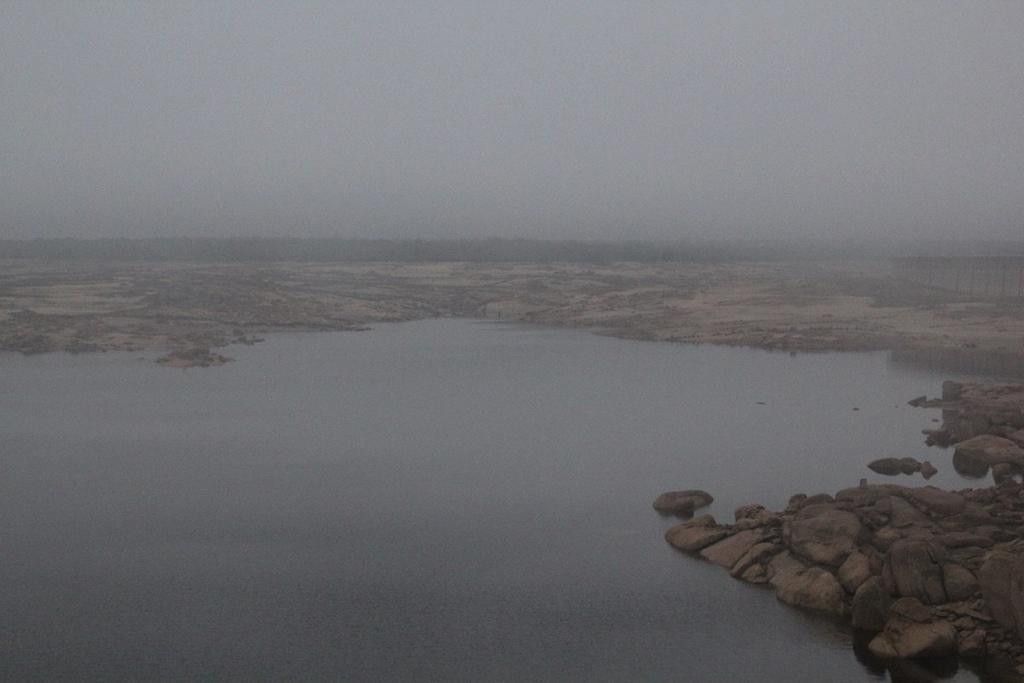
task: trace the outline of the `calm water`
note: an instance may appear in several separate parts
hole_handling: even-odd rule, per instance
[[[909,397],[938,393],[943,374],[892,365],[884,354],[786,355],[747,350],[636,343],[569,331],[450,320],[385,325],[366,333],[280,335],[230,352],[238,361],[218,369],[168,370],[131,355],[0,357],[2,449],[0,487],[0,679],[148,679],[543,680],[882,681],[887,675],[859,661],[842,626],[783,607],[768,592],[732,580],[721,570],[674,552],[661,538],[669,524],[649,507],[655,494],[671,488],[705,488],[718,497],[710,512],[730,522],[736,505],[757,501],[781,507],[793,492],[833,492],[871,475],[863,463],[886,454],[928,457],[941,469],[937,484],[959,484],[944,453],[924,448],[920,433],[939,412],[906,407]]]

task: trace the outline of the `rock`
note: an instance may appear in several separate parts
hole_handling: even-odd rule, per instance
[[[831,495],[823,493],[819,493],[806,498],[804,502],[804,506],[823,504],[830,504],[835,502],[833,497]]]
[[[844,612],[844,592],[836,577],[829,572],[819,567],[809,567],[799,571],[786,573],[777,582],[774,576],[772,581],[778,600],[793,606],[840,615]]]
[[[713,497],[705,491],[697,490],[683,490],[663,493],[656,498],[653,505],[654,509],[664,514],[689,515],[695,510],[710,505],[713,501]]]
[[[979,589],[978,580],[972,572],[959,564],[949,563],[943,565],[942,573],[947,600],[956,601],[966,600],[973,596]]]
[[[899,617],[894,617],[886,625],[883,631],[876,636],[869,644],[869,652],[882,659],[940,657],[956,653],[956,632],[952,625],[945,621],[926,623],[918,623],[905,620]]]
[[[1019,429],[1005,436],[1005,437],[1020,446],[1024,446],[1024,429]]]
[[[983,629],[974,629],[957,634],[957,650],[960,656],[968,658],[977,658],[984,657],[987,651],[986,642],[987,632]]]
[[[727,569],[731,569],[752,547],[763,539],[764,535],[759,530],[744,530],[706,547],[700,551],[702,557]]]
[[[851,612],[851,620],[854,628],[874,632],[881,631],[887,621],[888,613],[892,600],[889,594],[884,588],[881,581],[878,577],[871,577],[860,585],[853,597]]]
[[[717,542],[728,536],[730,532],[726,528],[719,526],[711,515],[704,515],[687,522],[673,526],[665,532],[665,538],[668,543],[677,549],[688,552],[696,552],[707,546]]]
[[[902,535],[897,529],[890,527],[884,527],[876,532],[872,538],[873,545],[880,551],[887,551],[893,544],[902,539]]]
[[[963,511],[966,506],[966,500],[960,495],[954,492],[946,491],[930,486],[910,488],[903,489],[904,497],[931,514],[945,516],[956,514]]]
[[[730,575],[736,578],[742,578],[747,575],[749,570],[757,566],[762,566],[770,560],[781,548],[777,543],[765,542],[759,542],[750,547],[748,551],[737,560],[730,571]],[[767,578],[767,572],[754,572],[749,575],[757,579]]]
[[[882,581],[888,591],[895,595],[917,598],[926,604],[940,604],[946,601],[942,568],[945,558],[945,552],[942,546],[931,541],[915,539],[902,539],[892,544],[885,557],[882,574]]]
[[[931,479],[939,471],[928,461],[924,461],[921,465],[920,472],[923,478],[927,480]]]
[[[1010,463],[998,463],[991,466],[991,470],[993,481],[997,486],[1007,482],[1014,481],[1021,471],[1018,466]]]
[[[734,513],[734,518],[736,522],[750,518],[757,518],[767,511],[766,510],[765,506],[758,504],[748,504],[737,508]]]
[[[980,534],[963,531],[961,532],[948,532],[935,537],[935,540],[949,548],[975,547],[984,548],[991,547],[993,543],[992,539]]]
[[[921,463],[915,459],[910,457],[899,458],[900,466],[902,473],[908,475],[916,473],[921,470]]]
[[[860,585],[872,575],[870,559],[860,551],[853,551],[842,564],[839,568],[837,575],[840,583],[846,592],[852,594],[856,592]]]
[[[992,616],[999,624],[1024,638],[1024,555],[1014,554],[999,550],[991,553],[981,567],[978,573],[979,582],[984,600]]]
[[[990,467],[995,464],[1008,463],[1019,465],[1024,465],[1024,450],[1013,441],[1003,437],[994,436],[989,434],[983,434],[960,442],[955,445],[954,458],[973,462],[980,466]]]
[[[942,401],[954,401],[958,400],[962,397],[964,385],[962,383],[949,380],[943,382],[942,387]]]
[[[894,476],[902,473],[902,467],[900,459],[891,457],[887,457],[874,460],[868,463],[867,467],[877,473],[889,476]]]
[[[922,604],[918,599],[911,597],[903,597],[893,602],[890,608],[890,616],[898,616],[906,620],[921,623],[926,623],[932,621],[932,613],[930,609]]]
[[[855,514],[834,508],[816,509],[813,505],[802,509],[795,518],[784,526],[784,537],[789,548],[798,555],[812,562],[838,567],[855,547],[862,528],[860,521]],[[814,514],[804,515],[810,511]]]
[[[922,512],[902,498],[895,496],[889,496],[875,505],[878,509],[889,514],[891,527],[902,528],[913,526],[930,525],[930,519]]]

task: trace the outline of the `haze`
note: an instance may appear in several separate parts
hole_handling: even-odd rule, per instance
[[[34,0],[0,5],[0,238],[213,235],[392,237],[516,236],[573,239],[641,239],[781,237],[1019,238],[1024,232],[1024,4],[1020,3],[588,2],[276,3],[56,3]]]

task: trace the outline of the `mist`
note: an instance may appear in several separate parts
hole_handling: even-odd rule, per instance
[[[0,238],[228,236],[386,238],[514,237],[564,239],[826,238],[1017,239],[1024,230],[1024,5],[1018,3],[624,2],[245,3],[59,3],[34,0],[0,5]]]

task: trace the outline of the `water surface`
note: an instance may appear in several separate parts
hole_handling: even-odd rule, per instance
[[[452,319],[380,326],[371,332],[273,335],[262,345],[229,350],[238,361],[217,369],[170,370],[129,354],[0,356],[0,426],[4,435],[0,503],[3,560],[0,564],[0,679],[102,679],[587,680],[883,680],[886,674],[858,660],[843,626],[780,606],[769,592],[732,580],[721,570],[674,552],[661,538],[668,521],[649,508],[656,493],[673,488],[706,488],[718,498],[709,512],[728,522],[736,505],[755,501],[779,508],[793,492],[833,492],[869,476],[865,462],[886,455],[931,458],[941,471],[934,484],[962,486],[943,452],[925,448],[920,433],[939,412],[909,408],[909,397],[938,394],[944,374],[892,364],[885,354],[785,355],[752,350],[639,343],[574,332]]]

